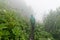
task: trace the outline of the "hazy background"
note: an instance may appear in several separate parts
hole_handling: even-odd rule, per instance
[[[26,4],[29,6],[31,6],[36,14],[36,16],[35,16],[37,20],[42,20],[42,17],[48,13],[48,11],[52,9],[53,10],[54,10],[60,6],[60,0],[25,0]]]
[[[42,21],[42,20],[45,14],[46,16],[51,9],[54,10],[58,7],[60,6],[60,0],[7,0],[9,1],[8,4],[8,5],[12,6],[13,9],[16,8],[16,10],[20,11],[21,9],[23,11],[23,15],[25,15],[30,16],[28,15],[33,14],[35,17],[37,21]]]
[[[0,40],[30,40],[28,39],[33,40],[30,38],[32,38],[35,40],[60,40],[60,2],[59,4],[60,1],[58,0],[0,0]],[[36,19],[36,22],[35,20],[31,15],[32,13]],[[34,38],[33,37],[34,35]]]

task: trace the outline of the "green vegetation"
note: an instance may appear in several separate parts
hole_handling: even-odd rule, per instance
[[[20,15],[21,13],[20,14],[16,11],[12,9],[8,8],[8,6],[1,2],[0,1],[1,6],[0,4],[0,40],[28,40],[29,39],[31,28],[30,30],[31,27],[30,20],[27,18]],[[35,24],[34,37],[35,40],[60,40],[60,9],[59,8],[55,11],[50,11],[46,18],[45,18],[43,23],[37,23]]]
[[[10,40],[8,39],[13,40],[28,40],[29,39],[30,29],[31,28],[30,23],[29,21],[26,21],[26,19],[22,17],[20,17],[15,14],[18,14],[13,11],[4,9],[6,10],[5,11],[3,10],[0,11],[0,39],[5,40]],[[44,39],[48,40],[48,38],[53,39],[52,35],[49,33],[45,31],[44,30],[44,26],[41,24],[37,23],[35,29],[35,34],[34,32],[35,36],[35,40],[44,40]]]
[[[51,33],[54,39],[59,40],[60,40],[60,8],[59,8],[55,11],[50,10],[52,11],[50,11],[48,16],[46,17],[45,22],[45,30],[50,33]]]

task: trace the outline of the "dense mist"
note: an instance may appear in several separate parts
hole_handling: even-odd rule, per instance
[[[22,15],[27,17],[31,17],[29,16],[34,13],[31,7],[26,5],[27,4],[23,1],[25,0],[8,0],[8,4],[10,8],[11,6],[11,8],[17,10],[15,11],[21,12]]]

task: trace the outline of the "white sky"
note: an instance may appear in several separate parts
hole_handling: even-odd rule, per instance
[[[47,11],[51,9],[55,10],[56,8],[60,6],[60,0],[25,0],[26,4],[29,6],[31,6],[36,14],[35,18],[36,16],[36,19],[41,20],[42,20],[43,15],[46,14]],[[44,14],[44,12],[45,12],[45,13]]]

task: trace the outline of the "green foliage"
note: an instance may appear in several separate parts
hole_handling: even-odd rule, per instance
[[[60,30],[59,32],[60,28],[60,9],[55,10],[57,11],[50,11],[50,14],[46,17],[45,22],[45,30],[53,35],[53,36],[56,40],[60,40]]]
[[[13,40],[28,40],[29,39],[30,29],[32,27],[30,26],[30,22],[28,20],[26,21],[26,19],[24,18],[22,16],[20,17],[20,16],[18,16],[18,13],[15,13],[15,11],[12,10],[6,10],[5,8],[4,10],[0,11],[0,14],[1,16],[0,16],[0,37],[1,37],[1,40],[5,39],[4,40],[9,40],[9,39],[12,40],[13,39]],[[53,38],[50,33],[47,33],[46,31],[44,31],[44,26],[42,24],[38,24],[37,22],[36,27],[35,27],[35,32],[34,33],[35,34],[35,40],[40,40],[41,39],[41,40],[45,40],[43,38],[45,38],[46,40],[48,40],[48,38],[53,39]],[[5,10],[5,11],[4,10]]]
[[[54,39],[50,33],[46,32],[44,26],[42,24],[38,23],[37,22],[35,29],[35,40],[50,40],[48,39],[53,40]]]
[[[0,40],[28,40],[30,35],[31,25],[29,19],[21,16],[20,13],[17,12],[14,10],[7,7],[7,5],[3,2],[3,0],[0,0],[0,3],[1,5],[0,5]],[[53,40],[53,37],[52,34],[51,34],[46,31],[45,31],[44,25],[39,23],[36,23],[36,25],[35,25],[34,35],[36,35],[34,37],[35,40],[49,40],[49,39]],[[57,28],[60,28],[59,26],[60,26],[60,22],[59,21],[60,21],[59,17],[60,18],[60,16],[57,16],[57,18],[56,18],[56,16],[54,16],[55,14],[52,15],[53,12],[51,13],[51,15],[48,16],[47,19],[45,20],[46,21],[45,23],[48,29],[48,30],[50,32],[49,30],[50,30],[50,27],[54,27],[54,28],[52,28],[52,30],[54,29],[54,31],[53,32],[51,31],[51,33],[53,33],[53,34],[57,34],[57,35],[60,33],[60,30],[59,29],[56,31],[54,28],[55,28],[55,25],[58,26]],[[55,22],[56,21],[56,24],[54,24]],[[59,11],[58,13],[60,13]],[[54,20],[52,20],[54,18]],[[56,20],[56,19],[58,19]],[[22,14],[22,13],[21,13]],[[59,14],[58,14],[59,15]],[[52,15],[52,16],[51,15]],[[51,20],[52,20],[52,21]],[[55,20],[55,21],[54,21]],[[51,22],[50,21],[51,21]],[[53,22],[53,23],[52,22]],[[52,23],[52,24],[51,23]],[[56,36],[56,35],[55,36]]]

